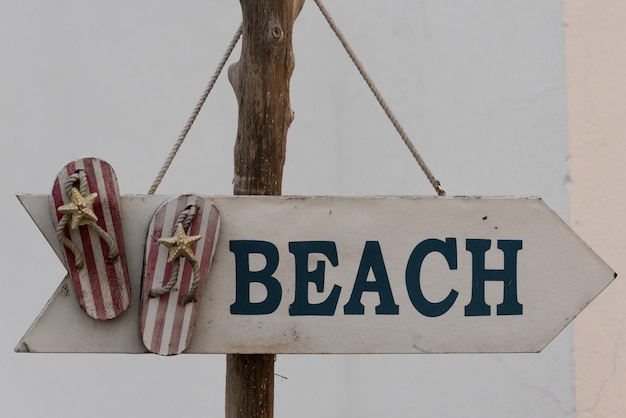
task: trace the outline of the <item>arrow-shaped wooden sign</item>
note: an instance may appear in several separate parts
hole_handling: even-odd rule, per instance
[[[200,300],[195,332],[186,353],[428,353],[539,352],[617,276],[540,198],[419,197],[203,197],[218,208],[221,221],[213,262]],[[122,218],[131,287],[130,308],[117,318],[101,322],[86,316],[76,302],[72,282],[66,278],[16,348],[23,352],[89,352],[134,353],[147,352],[140,335],[140,293],[146,241],[150,220],[159,206],[167,199],[163,196],[122,196]],[[55,235],[48,196],[25,195],[18,197],[62,260],[64,252]]]

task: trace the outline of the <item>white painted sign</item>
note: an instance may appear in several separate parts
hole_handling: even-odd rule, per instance
[[[575,316],[617,276],[540,198],[321,197],[208,197],[220,211],[222,223],[214,260],[202,297],[195,332],[187,353],[423,353],[534,352],[542,350]],[[139,333],[139,292],[145,240],[149,221],[157,207],[166,199],[162,196],[127,196],[122,198],[124,232],[133,294],[129,310],[114,321],[98,322],[86,317],[75,303],[70,283],[66,279],[15,350],[37,352],[145,352]],[[59,255],[60,251],[50,219],[47,197],[23,196],[19,198]]]

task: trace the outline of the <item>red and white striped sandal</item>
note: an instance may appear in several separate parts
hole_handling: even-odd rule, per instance
[[[220,222],[218,209],[207,200],[197,195],[183,195],[164,203],[156,212],[149,227],[146,247],[144,271],[141,300],[141,330],[143,343],[149,351],[162,355],[175,355],[183,352],[191,341],[199,306],[199,301],[212,261],[218,237]]]
[[[68,163],[59,173],[54,183],[51,196],[51,206],[58,240],[63,244],[66,257],[66,267],[71,277],[80,307],[91,317],[100,320],[112,319],[120,315],[128,308],[130,301],[130,282],[124,248],[120,201],[116,175],[109,164],[96,158],[86,157]]]

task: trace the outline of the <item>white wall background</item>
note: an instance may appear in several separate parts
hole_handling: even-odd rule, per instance
[[[573,227],[621,276],[585,311],[575,320],[576,406],[578,418],[620,417],[626,415],[626,398],[623,391],[626,386],[626,335],[623,330],[626,324],[626,284],[622,275],[626,270],[626,247],[624,207],[626,202],[622,191],[626,182],[624,159],[626,155],[626,120],[623,113],[626,108],[626,84],[624,80],[626,65],[626,45],[623,41],[625,33],[626,3],[620,0],[608,0],[599,4],[576,0],[566,0],[567,74],[570,142],[570,169],[572,174],[571,207]]]
[[[167,1],[24,0],[0,3],[0,103],[2,231],[1,263],[5,267],[0,306],[1,417],[102,417],[173,416],[210,417],[223,415],[225,356],[212,356],[34,355],[15,354],[11,351],[66,273],[13,195],[17,193],[48,193],[58,169],[75,157],[92,154],[110,162],[117,171],[122,193],[145,193],[241,19],[237,1]],[[393,2],[328,0],[327,4],[428,163],[451,195],[539,195],[562,216],[567,218],[567,152],[563,55],[563,12],[560,0],[397,0]],[[418,417],[568,417],[574,415],[572,336],[568,328],[539,355],[330,356],[279,356],[276,370],[276,417]],[[312,2],[307,2],[295,26],[296,69],[292,81],[292,106],[297,116],[289,135],[283,194],[433,194],[432,190]],[[236,128],[236,102],[225,76],[217,85],[161,187],[159,193],[231,194],[232,152]]]

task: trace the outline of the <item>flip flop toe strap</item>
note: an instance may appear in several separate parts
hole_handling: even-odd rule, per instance
[[[191,244],[201,239],[201,235],[195,236],[188,236],[189,229],[192,222],[198,211],[198,207],[194,205],[189,205],[181,212],[175,222],[174,235],[168,238],[159,238],[159,243],[168,247],[170,254],[168,261],[173,263],[171,274],[169,280],[161,287],[151,289],[149,296],[155,298],[170,292],[174,287],[177,282],[181,264],[187,259],[192,264],[193,276],[193,280],[188,292],[181,300],[181,305],[185,305],[195,300],[196,293],[200,280],[199,264],[191,248]]]
[[[108,259],[112,261],[116,260],[119,256],[119,250],[116,241],[103,229],[96,223],[98,219],[93,210],[93,204],[98,195],[97,193],[89,193],[87,178],[85,171],[80,169],[70,176],[69,176],[65,184],[65,192],[70,202],[60,206],[56,210],[63,214],[56,228],[56,235],[58,240],[67,248],[71,251],[74,256],[76,269],[81,269],[84,265],[84,256],[80,248],[65,236],[65,229],[69,224],[70,230],[76,230],[80,225],[85,225],[95,231],[100,238],[107,244],[109,251]]]

